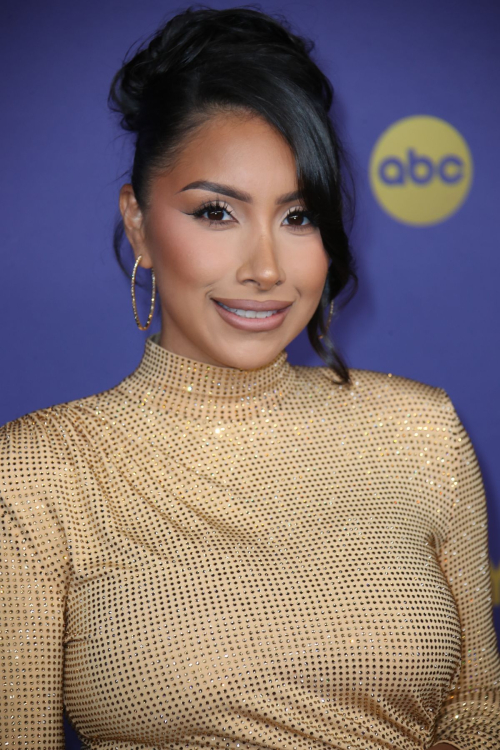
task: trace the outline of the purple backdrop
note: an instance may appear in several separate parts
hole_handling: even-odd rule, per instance
[[[500,431],[498,380],[500,349],[496,325],[500,321],[498,223],[500,158],[498,76],[499,67],[500,5],[492,0],[420,0],[416,2],[356,0],[275,3],[264,0],[260,7],[269,12],[284,12],[298,30],[317,41],[317,59],[338,91],[337,114],[355,169],[357,188],[357,218],[353,236],[362,286],[358,295],[333,326],[336,339],[351,366],[404,375],[446,389],[474,443],[483,474],[488,499],[492,564],[500,564],[500,485],[495,479]],[[0,52],[2,74],[1,160],[2,274],[0,350],[2,354],[0,424],[40,407],[84,396],[113,386],[138,365],[144,340],[133,319],[128,283],[114,260],[111,243],[119,187],[130,162],[130,149],[105,107],[109,83],[130,43],[151,32],[179,6],[154,0],[46,1],[9,2],[3,4]],[[473,156],[474,176],[471,192],[460,210],[448,219],[431,227],[414,227],[397,222],[381,209],[371,192],[367,171],[371,151],[380,134],[400,118],[422,114],[438,117],[453,125],[464,137]],[[291,363],[320,364],[303,333],[288,349]],[[494,589],[496,618],[500,603],[499,568]],[[80,746],[68,727],[68,747]],[[232,7],[233,2],[211,2],[212,8]],[[144,297],[143,320],[148,306]]]

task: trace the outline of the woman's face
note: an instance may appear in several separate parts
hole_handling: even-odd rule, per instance
[[[161,345],[179,355],[214,365],[250,369],[267,364],[304,329],[319,304],[326,278],[329,260],[318,229],[307,216],[304,204],[291,194],[297,190],[296,166],[291,149],[276,131],[258,116],[216,115],[200,128],[182,151],[173,168],[153,178],[147,209],[142,213],[138,206],[131,185],[123,185],[120,194],[120,207],[127,235],[136,256],[142,255],[141,266],[154,269],[161,306]],[[225,311],[216,300],[234,308],[255,310],[269,301],[271,310],[287,305],[286,311],[263,319],[242,317],[238,313]],[[140,318],[146,320],[147,310]]]

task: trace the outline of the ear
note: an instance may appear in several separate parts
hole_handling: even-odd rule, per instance
[[[126,235],[133,249],[135,257],[142,256],[140,265],[145,268],[152,268],[153,262],[144,239],[144,217],[136,198],[132,185],[128,183],[121,186],[119,197],[119,207],[123,222]]]

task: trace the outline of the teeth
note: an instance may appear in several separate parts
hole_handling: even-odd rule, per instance
[[[251,318],[266,318],[276,314],[279,311],[266,311],[260,312],[249,310],[243,310],[229,307],[220,302],[216,303],[234,313],[242,317]]]

